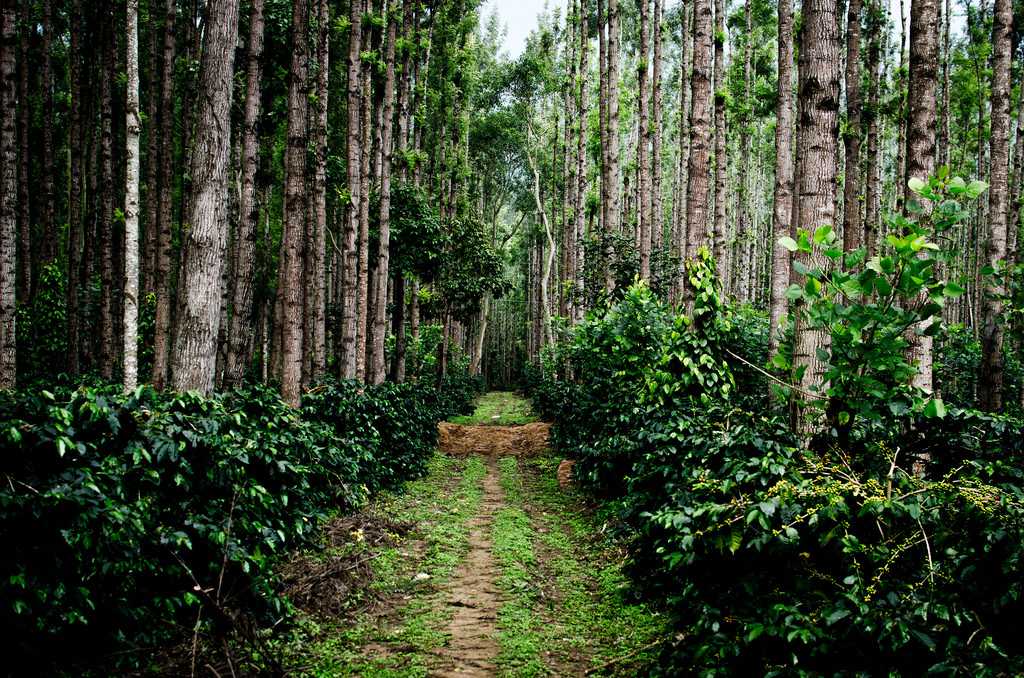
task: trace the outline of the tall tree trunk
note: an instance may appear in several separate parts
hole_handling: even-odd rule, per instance
[[[712,43],[712,11],[711,0],[694,0],[694,27],[693,60],[691,79],[691,104],[689,124],[690,148],[688,167],[686,226],[686,260],[693,259],[701,246],[708,245],[711,237],[708,203],[711,168],[710,155],[712,104],[712,72],[714,56],[714,47]],[[686,299],[692,299],[692,291],[684,282]]]
[[[160,139],[159,134],[160,108],[161,42],[163,37],[158,19],[159,12],[157,0],[150,0],[145,28],[148,34],[150,52],[147,67],[145,118],[147,122],[145,151],[146,165],[143,181],[145,188],[145,212],[142,218],[144,239],[140,246],[142,250],[140,268],[142,298],[155,293],[155,275],[158,240]]]
[[[651,135],[650,112],[650,25],[649,10],[650,0],[638,0],[640,23],[640,38],[637,76],[638,88],[638,117],[637,154],[638,190],[637,213],[639,245],[640,278],[650,281],[651,236],[651,173],[649,154]]]
[[[71,6],[70,29],[69,77],[71,89],[69,132],[70,175],[68,221],[68,258],[66,299],[68,330],[68,370],[71,375],[77,375],[80,370],[80,339],[79,282],[82,270],[83,212],[83,188],[82,177],[83,153],[82,104],[82,7],[81,0],[73,0]]]
[[[232,310],[228,339],[228,356],[224,377],[225,387],[236,386],[241,383],[253,352],[251,328],[256,320],[254,316],[255,257],[259,212],[256,196],[256,175],[259,163],[259,140],[258,131],[261,103],[262,70],[261,65],[264,40],[264,0],[253,0],[247,49],[246,94],[244,113],[241,167],[241,193],[239,201],[239,220],[235,243],[232,278]]]
[[[619,68],[620,18],[617,0],[608,0],[609,27],[608,40],[608,157],[609,205],[607,233],[620,232],[622,225],[622,218],[620,210],[619,119]],[[605,284],[607,290],[614,289],[615,283],[612,267],[615,259],[615,254],[611,240],[606,245],[605,254],[607,270]]]
[[[651,161],[652,165],[651,186],[651,241],[652,249],[657,250],[662,247],[663,237],[662,160],[661,156],[663,113],[661,72],[662,52],[662,0],[654,0],[652,60],[652,104]]]
[[[115,39],[112,25],[105,25],[101,31],[103,46],[102,69],[100,86],[101,118],[100,139],[101,181],[99,233],[101,287],[99,344],[100,374],[104,379],[112,380],[118,355],[115,326],[115,287],[116,283],[115,260],[116,235],[114,220],[114,195],[115,189],[113,155],[113,92]]]
[[[370,294],[369,213],[371,182],[371,170],[372,138],[371,122],[374,103],[373,96],[372,66],[366,62],[361,69],[362,93],[360,108],[360,127],[361,133],[359,167],[360,173],[358,239],[359,267],[357,285],[356,348],[356,369],[357,379],[365,382],[368,330],[371,298]],[[368,29],[364,35],[364,44],[368,46],[373,44],[372,37],[372,29]]]
[[[776,107],[775,145],[776,149],[771,248],[770,316],[769,352],[773,354],[778,351],[783,334],[782,321],[787,312],[787,302],[785,294],[790,282],[791,272],[791,253],[777,243],[781,237],[793,237],[792,217],[794,182],[793,130],[794,124],[793,61],[794,56],[793,33],[794,28],[792,0],[778,0],[778,93]]]
[[[139,293],[139,232],[140,146],[141,126],[139,90],[138,0],[127,0],[126,27],[126,61],[127,79],[126,102],[126,168],[125,223],[123,339],[123,384],[125,392],[133,392],[138,383],[137,348],[138,297]]]
[[[309,310],[304,308],[303,272],[307,227],[306,166],[308,123],[308,19],[309,9],[308,0],[296,0],[292,5],[292,57],[289,76],[287,145],[285,157],[285,201],[278,294],[282,300],[282,366],[281,383],[282,399],[297,408],[301,397],[304,339],[304,319]]]
[[[740,157],[735,197],[736,245],[732,249],[735,253],[732,278],[737,282],[732,292],[741,300],[748,300],[748,282],[753,271],[751,252],[753,244],[749,211],[749,170],[753,160],[751,156],[752,135],[750,110],[753,105],[752,96],[752,16],[750,0],[744,0],[744,13],[745,35],[743,50],[744,66],[744,104],[739,118],[740,128],[739,134]]]
[[[872,0],[869,7],[870,11],[869,24],[870,28],[867,58],[868,81],[869,85],[867,107],[866,137],[867,143],[866,157],[865,198],[865,218],[863,226],[863,242],[869,258],[875,254],[877,235],[880,225],[881,198],[880,177],[880,97],[882,40],[883,10],[877,0]]]
[[[56,259],[58,251],[58,227],[56,221],[55,163],[54,156],[54,86],[51,56],[53,41],[53,27],[52,0],[42,0],[42,58],[41,67],[42,93],[42,183],[43,201],[40,215],[41,235],[38,261],[43,267]]]
[[[178,325],[172,355],[172,385],[177,391],[195,390],[205,394],[211,393],[214,388],[220,299],[220,282],[227,239],[227,171],[229,162],[231,129],[230,120],[234,57],[238,26],[239,0],[210,0],[206,14],[198,96],[197,123],[190,166],[193,194],[188,222],[190,227],[183,244],[182,264],[178,304]]]
[[[1010,113],[1010,82],[1013,15],[1013,9],[1011,0],[995,0],[993,29],[992,100],[990,150],[991,166],[989,202],[989,233],[987,256],[987,264],[1000,272],[1004,271],[1007,264],[1008,160]],[[997,412],[1003,408],[1004,370],[1003,345],[1004,341],[1003,312],[1003,299],[1006,293],[1005,279],[1001,275],[987,277],[983,297],[981,337],[982,351],[982,367],[979,379],[979,406],[986,411]]]
[[[860,149],[862,134],[860,88],[861,74],[860,61],[861,23],[861,0],[848,0],[847,23],[847,41],[845,83],[846,89],[847,127],[845,134],[844,220],[843,234],[844,242],[844,250],[849,251],[859,248],[863,241],[863,230],[861,222],[860,197]]]
[[[599,132],[601,159],[600,163],[601,213],[601,227],[606,236],[612,232],[609,213],[611,201],[610,196],[611,184],[609,172],[610,166],[608,155],[609,144],[608,133],[608,58],[607,35],[608,22],[606,0],[597,0],[598,24],[598,65],[599,87],[598,103],[599,111]],[[608,258],[603,261],[603,277],[607,287],[608,271]]]
[[[588,64],[588,53],[589,43],[587,1],[581,0],[581,14],[579,20],[579,60],[577,94],[577,127],[576,172],[577,186],[574,194],[576,201],[574,210],[575,220],[572,247],[574,251],[573,258],[575,279],[572,294],[572,319],[575,324],[583,320],[585,308],[585,219],[587,178],[586,163],[586,150],[588,110],[587,106]]]
[[[174,116],[169,113],[173,111],[175,89],[174,67],[176,55],[176,0],[165,0],[164,38],[161,83],[161,109],[164,113],[160,121],[160,183],[159,190],[158,237],[156,257],[156,298],[154,348],[154,359],[152,371],[152,383],[158,389],[163,389],[168,381],[170,364],[172,305],[172,234],[174,203],[174,156]]]
[[[316,105],[313,126],[313,142],[315,150],[315,160],[312,183],[312,195],[307,223],[311,232],[306,241],[307,245],[306,316],[306,335],[304,345],[308,366],[306,378],[307,383],[315,383],[323,376],[326,366],[326,308],[327,296],[326,279],[327,191],[327,169],[328,149],[327,142],[329,103],[330,29],[330,12],[327,0],[318,0],[316,11],[318,18],[317,51]]]
[[[725,0],[715,0],[714,6],[714,145],[715,168],[713,252],[723,289],[727,288],[727,282],[730,276],[730,265],[727,248],[728,240],[726,217],[726,192],[727,158],[725,119],[725,100],[727,89],[724,79],[725,69]]]
[[[938,142],[938,165],[948,167],[950,163],[950,155],[949,151],[951,110],[950,101],[950,66],[952,57],[950,37],[951,21],[951,0],[945,0],[943,15],[941,63],[942,75],[942,118],[938,130],[939,137]]]
[[[800,119],[796,152],[800,159],[799,170],[796,176],[797,206],[796,222],[799,227],[812,233],[821,226],[835,226],[836,174],[840,65],[838,21],[838,8],[836,0],[806,0],[803,6],[803,26],[798,68],[799,72],[799,111]],[[822,382],[826,364],[819,354],[830,351],[831,337],[827,330],[809,326],[805,313],[797,313],[794,343],[793,367],[800,376],[799,385],[804,393],[823,393],[826,387]],[[812,410],[797,397],[794,422],[796,431],[806,438],[818,430],[820,423],[810,416]],[[809,268],[824,268],[828,266],[827,259],[817,250],[812,254],[800,256],[802,263]]]
[[[17,300],[27,304],[31,296],[34,278],[33,262],[32,203],[30,164],[30,142],[31,108],[29,96],[29,72],[31,68],[29,60],[29,35],[35,32],[35,25],[31,16],[32,0],[21,0],[20,7],[21,30],[17,30],[18,44],[16,61],[18,74],[17,101],[21,103],[17,106],[18,180],[18,194],[17,211],[18,215]]]
[[[357,233],[359,229],[360,158],[361,122],[360,108],[362,97],[362,84],[360,54],[361,45],[363,0],[350,0],[350,28],[347,78],[347,120],[348,124],[347,147],[347,177],[349,200],[343,238],[343,301],[341,330],[342,346],[340,372],[342,378],[352,379],[356,378],[357,292],[358,268]]]
[[[0,390],[14,389],[17,380],[16,339],[16,237],[18,225],[17,216],[17,150],[16,127],[17,108],[16,77],[16,18],[13,0],[0,0]]]
[[[914,93],[908,99],[909,109],[906,158],[906,173],[903,178],[904,206],[912,197],[906,184],[912,177],[926,181],[935,171],[936,126],[937,121],[936,90],[938,75],[939,8],[937,0],[912,0],[911,15],[909,91]],[[919,367],[912,381],[913,386],[932,392],[932,337],[922,333],[930,323],[920,323],[909,335],[908,358]],[[927,294],[923,294],[919,300],[921,304],[927,303]]]
[[[382,152],[380,190],[380,202],[378,250],[376,270],[374,313],[371,338],[372,354],[368,381],[372,384],[379,384],[384,381],[386,374],[385,347],[387,293],[389,274],[390,222],[392,161],[393,157],[392,124],[394,116],[395,81],[395,45],[397,34],[397,25],[394,12],[389,12],[390,16],[387,23],[387,41],[384,59],[386,74],[382,106],[382,118],[381,141]],[[393,311],[399,313],[401,308]]]

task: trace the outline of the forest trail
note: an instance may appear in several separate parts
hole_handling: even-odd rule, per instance
[[[627,600],[622,549],[607,536],[607,524],[591,513],[572,489],[559,488],[556,473],[559,460],[547,451],[548,424],[535,421],[524,401],[511,393],[491,393],[479,398],[475,414],[442,424],[441,447],[426,477],[409,485],[405,494],[381,497],[355,523],[371,525],[390,523],[403,528],[354,558],[371,563],[372,572],[365,572],[358,606],[327,622],[322,619],[311,625],[313,637],[300,644],[296,658],[307,674],[319,676],[525,676],[636,675],[665,636],[663,619],[645,607]]]

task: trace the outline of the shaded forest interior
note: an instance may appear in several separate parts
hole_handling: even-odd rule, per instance
[[[475,0],[0,0],[0,428],[4,449],[0,517],[12,543],[0,561],[1,627],[25,661],[55,662],[53,647],[68,647],[67,666],[146,665],[125,648],[167,647],[193,628],[191,656],[251,657],[251,671],[283,672],[264,629],[288,617],[277,569],[283,554],[322,546],[324,524],[429,473],[441,422],[471,417],[473,400],[486,389],[522,390],[553,428],[552,444],[573,466],[574,479],[626,537],[632,583],[674,627],[644,657],[669,675],[720,665],[731,671],[915,669],[1019,671],[1024,655],[1009,630],[1020,611],[1024,489],[1024,274],[1020,243],[1024,180],[1024,4],[1008,0],[575,0],[543,10],[518,57],[505,52],[501,8]],[[137,629],[153,613],[168,623],[158,632]],[[513,428],[533,418],[526,410],[505,415]]]

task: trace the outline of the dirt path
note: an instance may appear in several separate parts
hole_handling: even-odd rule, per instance
[[[495,662],[500,650],[498,639],[497,617],[501,602],[501,595],[496,583],[499,573],[493,554],[492,532],[495,514],[504,503],[496,462],[492,457],[487,463],[487,473],[482,482],[483,494],[478,513],[469,522],[468,553],[449,583],[444,598],[451,615],[451,622],[448,628],[450,642],[440,653],[444,660],[445,665],[430,674],[439,676],[492,676],[495,671]]]
[[[527,403],[510,393],[483,396],[476,413],[439,427],[440,454],[432,461],[429,476],[408,485],[403,494],[378,499],[365,514],[411,526],[387,545],[358,551],[351,556],[371,565],[364,585],[369,606],[361,613],[316,619],[317,637],[298,643],[302,675],[380,678],[435,676],[530,678],[543,676],[642,675],[666,629],[659,615],[627,599],[628,582],[621,571],[625,556],[572,490],[558,487],[559,458],[547,451],[549,426],[532,420]]]

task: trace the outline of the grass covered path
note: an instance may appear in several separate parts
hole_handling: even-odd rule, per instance
[[[451,456],[438,452],[426,477],[409,485],[403,495],[382,497],[360,516],[347,518],[346,528],[356,533],[355,544],[344,544],[346,562],[365,563],[342,608],[307,616],[301,637],[287,651],[296,672],[318,676],[520,676],[639,675],[665,632],[661,617],[627,599],[626,580],[621,571],[623,552],[604,536],[601,523],[587,511],[572,490],[559,488],[556,473],[559,460],[547,453],[523,456],[479,455]],[[534,422],[526,402],[510,393],[482,396],[476,413],[461,424]]]

